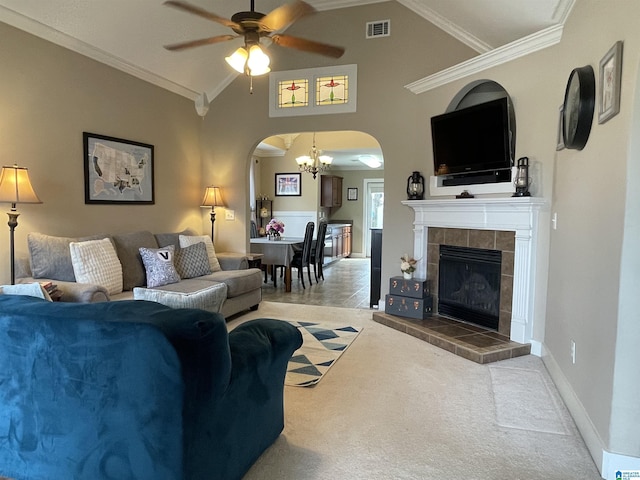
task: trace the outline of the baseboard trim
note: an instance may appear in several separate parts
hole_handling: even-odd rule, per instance
[[[572,417],[602,477],[607,480],[616,480],[616,472],[625,470],[640,471],[640,458],[611,453],[606,450],[604,444],[584,407],[553,356],[541,342],[541,357],[549,373]]]

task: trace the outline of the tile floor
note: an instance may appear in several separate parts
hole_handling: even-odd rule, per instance
[[[374,321],[421,339],[453,353],[478,363],[486,363],[529,354],[531,346],[513,342],[507,337],[474,325],[435,315],[424,320],[415,320],[387,314],[372,308]],[[278,278],[276,288],[270,278],[268,283],[263,283],[263,300],[274,302],[365,309],[369,309],[370,279],[370,260],[362,258],[347,258],[334,263],[324,269],[324,279],[316,283],[312,272],[313,285],[309,286],[305,270],[305,290],[297,277],[297,270],[293,269],[292,292],[286,293],[284,287],[284,279]]]
[[[313,284],[309,286],[306,268],[304,272],[306,289],[302,289],[302,284],[297,277],[297,270],[292,268],[292,292],[286,293],[284,286],[284,278],[277,278],[277,288],[269,278],[269,283],[263,283],[262,293],[264,301],[313,305],[369,309],[370,262],[367,258],[346,258],[338,261],[324,268],[324,279],[316,283],[312,270],[311,276]]]

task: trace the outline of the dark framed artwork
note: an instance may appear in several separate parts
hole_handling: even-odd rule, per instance
[[[83,134],[84,158],[85,204],[154,204],[154,149],[153,145],[85,132]]]
[[[275,173],[275,196],[301,196],[301,173]]]
[[[599,96],[598,123],[602,124],[619,113],[620,107],[622,56],[623,41],[617,41],[599,62],[599,73],[600,87]]]
[[[350,201],[354,201],[358,200],[358,189],[356,188],[348,188],[347,191],[347,200]]]

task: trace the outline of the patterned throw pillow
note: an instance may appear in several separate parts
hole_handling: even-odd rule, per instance
[[[121,293],[123,290],[123,281],[122,266],[117,255],[111,239],[105,238],[100,240],[92,240],[81,242],[70,242],[69,247],[75,279],[79,283],[86,283],[103,286],[107,290],[110,295]]]
[[[174,266],[174,251],[175,247],[172,245],[157,249],[141,247],[139,251],[145,267],[147,282],[147,287],[150,288],[179,282],[180,278]]]
[[[216,256],[215,250],[211,238],[207,235],[197,236],[193,236],[179,235],[180,248],[184,248],[195,243],[204,242],[209,260],[211,271],[214,272],[221,271],[222,269]]]
[[[205,244],[200,242],[195,244],[182,248],[175,253],[175,267],[181,278],[185,279],[197,277],[210,274],[211,270]]]

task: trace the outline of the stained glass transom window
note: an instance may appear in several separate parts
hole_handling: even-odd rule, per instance
[[[278,108],[286,108],[305,107],[309,105],[309,96],[308,79],[297,79],[295,80],[280,81],[278,84]]]
[[[336,76],[320,77],[316,78],[316,105],[338,105],[348,103],[349,86],[348,85],[348,75],[334,75]]]

